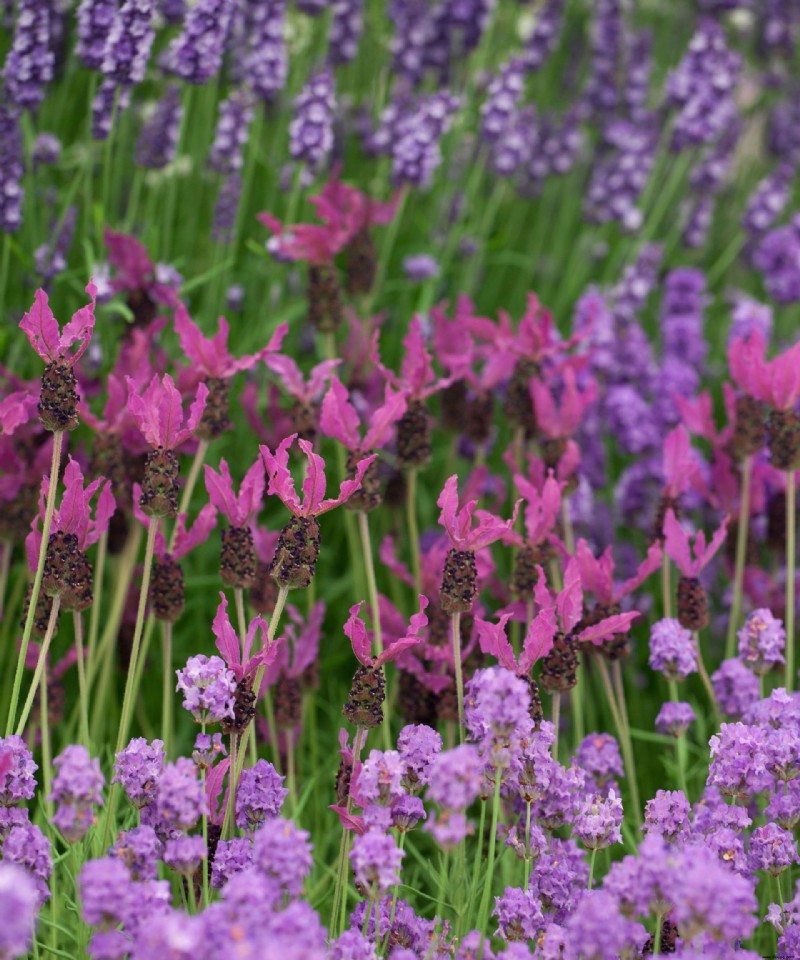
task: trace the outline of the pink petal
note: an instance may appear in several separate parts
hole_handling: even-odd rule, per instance
[[[367,826],[363,818],[357,815],[348,812],[346,807],[330,804],[328,808],[336,812],[343,828],[362,836],[367,830]]]
[[[280,443],[274,455],[266,445],[260,445],[259,450],[264,460],[268,481],[268,494],[277,496],[292,513],[298,516],[302,514],[300,502],[296,493],[293,479],[288,469],[288,452],[289,448],[296,438],[298,434],[292,434]]]
[[[704,568],[713,558],[719,550],[726,538],[729,519],[727,514],[721,522],[720,526],[714,534],[710,543],[706,549],[702,549],[696,545],[696,553],[698,564],[698,570]]]
[[[525,637],[519,665],[521,674],[527,674],[538,660],[546,656],[552,650],[558,627],[555,609],[552,605],[541,609],[531,622]]]
[[[209,503],[203,506],[194,522],[188,531],[186,525],[187,515],[182,513],[176,520],[177,532],[174,541],[174,547],[172,553],[174,559],[178,560],[207,540],[217,521],[217,509],[213,504]]]
[[[220,602],[212,626],[212,630],[216,638],[216,647],[226,663],[237,675],[237,679],[241,679],[241,666],[242,662],[238,635],[232,626],[227,611],[228,602],[224,593],[220,591]]]
[[[271,371],[279,376],[281,384],[289,395],[303,403],[308,402],[305,380],[297,364],[291,357],[277,353],[268,355],[264,359],[264,363]]]
[[[227,462],[223,457],[220,461],[220,472],[218,473],[208,464],[204,465],[205,483],[211,504],[224,514],[231,526],[242,526],[238,521],[238,503],[233,489],[231,476]]]
[[[44,290],[40,289],[35,292],[33,304],[28,312],[24,314],[23,318],[19,325],[20,329],[25,333],[37,354],[47,363],[54,362],[60,355],[61,342],[58,324],[49,306],[48,297]]]
[[[109,261],[118,269],[118,274],[115,284],[115,288],[130,291],[144,291],[148,289],[153,275],[153,265],[144,246],[134,237],[121,233],[115,232],[107,228],[104,232],[104,241],[109,251]]]
[[[298,445],[307,458],[308,462],[306,473],[302,486],[303,496],[303,515],[312,516],[317,514],[322,504],[326,488],[325,463],[321,456],[315,453],[311,444],[303,439],[299,439]]]
[[[379,558],[385,567],[395,576],[403,582],[412,587],[414,586],[414,578],[408,569],[397,557],[394,542],[389,534],[382,541],[379,547]]]
[[[609,562],[604,563],[595,558],[585,540],[581,538],[578,542],[575,555],[578,565],[581,581],[584,589],[590,591],[602,603],[610,603],[613,591],[611,548],[607,548],[602,557]]]
[[[635,590],[662,565],[662,551],[659,542],[655,541],[648,549],[647,557],[643,560],[634,576],[621,584],[614,592],[613,599],[617,602]]]
[[[360,446],[360,423],[358,415],[349,400],[349,394],[346,388],[335,375],[331,380],[330,386],[323,399],[320,417],[320,428],[325,435],[335,438],[348,449],[355,450]]]
[[[577,561],[573,556],[568,563],[564,575],[564,587],[557,597],[556,606],[562,631],[566,635],[570,633],[583,616],[583,595],[580,574]]]
[[[85,538],[85,546],[91,545],[97,542],[103,534],[107,532],[109,523],[116,509],[116,501],[113,495],[110,483],[106,481],[103,485],[96,503],[94,519]]]
[[[340,485],[338,498],[323,500],[316,511],[316,515],[318,516],[346,502],[355,492],[361,488],[363,477],[370,465],[377,459],[377,455],[373,454],[360,460],[356,465],[356,474],[354,479],[344,480]]]
[[[388,441],[392,427],[406,412],[408,400],[406,394],[402,392],[393,392],[388,384],[385,388],[384,403],[376,409],[370,418],[370,424],[363,443],[365,449],[379,449],[385,446]]]
[[[514,673],[518,673],[518,667],[512,647],[506,636],[506,625],[513,614],[506,613],[501,616],[499,623],[495,624],[476,617],[474,621],[478,636],[478,641],[482,652],[496,657],[501,666]]]
[[[261,458],[257,458],[254,464],[250,467],[242,481],[238,498],[239,520],[238,526],[249,526],[262,507],[266,481],[264,467]]]
[[[189,414],[184,428],[176,439],[175,446],[177,447],[194,434],[199,424],[205,409],[209,391],[206,383],[200,383],[197,387],[194,401],[190,404]],[[181,418],[182,420],[183,414],[181,409]]]
[[[764,357],[766,349],[766,341],[760,331],[753,329],[747,337],[737,337],[728,345],[728,356],[729,370],[732,378],[737,385],[744,393],[755,397],[759,392],[759,376],[764,364]]]
[[[409,325],[408,333],[403,340],[404,351],[401,369],[401,378],[411,395],[421,395],[426,385],[434,379],[431,357],[427,350],[426,343],[422,330],[422,325],[420,316],[415,314]]]
[[[664,548],[666,552],[676,565],[684,576],[690,577],[696,575],[695,564],[691,556],[689,545],[689,539],[676,517],[671,507],[666,514],[663,529],[665,540]]]
[[[344,626],[344,633],[351,642],[355,656],[363,665],[371,665],[371,641],[364,623],[359,614],[363,601],[350,608],[350,616]]]
[[[0,403],[0,430],[4,436],[9,436],[14,433],[17,428],[27,423],[36,413],[38,405],[38,397],[28,389],[23,389],[7,395]]]
[[[561,422],[556,410],[550,390],[544,383],[537,378],[530,380],[529,388],[534,408],[537,426],[547,437],[554,438],[562,437]]]
[[[592,626],[586,628],[577,635],[577,639],[582,642],[590,642],[598,646],[615,634],[629,632],[631,622],[640,615],[636,610],[609,617]]]
[[[457,546],[461,535],[461,530],[457,524],[458,510],[458,478],[456,473],[447,479],[437,502],[441,510],[438,521],[444,528],[453,543]]]
[[[330,378],[332,373],[341,362],[341,359],[333,359],[325,360],[315,365],[310,372],[308,382],[307,395],[310,401],[315,401],[323,391],[326,383]]]
[[[684,426],[680,425],[669,433],[664,442],[664,471],[666,482],[666,490],[669,495],[674,497],[688,489],[691,477],[696,470],[696,467],[691,448],[689,435]]]
[[[61,337],[60,348],[60,354],[63,358],[74,343],[79,342],[78,349],[69,356],[69,365],[73,366],[83,354],[88,346],[92,334],[95,321],[94,311],[96,303],[97,288],[91,279],[85,289],[91,300],[90,304],[79,309],[65,326]]]

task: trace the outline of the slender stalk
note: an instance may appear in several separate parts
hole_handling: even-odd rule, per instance
[[[101,536],[98,542],[98,549],[94,573],[93,590],[94,597],[89,620],[87,663],[87,669],[90,677],[93,676],[92,664],[97,652],[97,644],[102,603],[105,572],[108,550],[108,533],[106,529]]]
[[[613,686],[616,692],[618,711],[621,724],[621,738],[623,745],[623,754],[628,777],[631,787],[631,793],[637,812],[641,807],[638,788],[638,778],[635,763],[635,755],[630,730],[630,724],[628,715],[626,698],[622,673],[621,663],[617,660],[612,663]]]
[[[53,433],[53,448],[48,492],[38,562],[18,656],[6,726],[6,737],[13,731],[23,672],[43,576],[44,566],[55,504],[57,485],[64,435],[62,430]]]
[[[482,955],[488,921],[489,910],[494,872],[497,831],[500,803],[500,791],[502,779],[502,768],[495,768],[495,789],[493,798],[492,815],[490,830],[488,858],[483,893],[478,916],[478,928],[481,932],[481,943],[478,955]]]
[[[785,685],[787,692],[792,692],[795,679],[795,637],[794,633],[795,607],[796,522],[796,490],[793,470],[786,470],[786,609],[785,617],[786,643]]]
[[[406,510],[412,570],[416,595],[421,593],[421,564],[419,540],[419,533],[416,510],[417,486],[417,468],[411,468],[407,469],[406,480]]]
[[[89,730],[89,702],[86,673],[86,667],[84,657],[83,632],[83,625],[81,612],[76,610],[73,614],[74,629],[77,658],[77,666],[80,704],[79,709],[81,743],[88,748],[90,743]]]
[[[480,872],[480,868],[482,864],[482,853],[485,827],[487,803],[482,797],[481,804],[479,822],[474,854],[472,875],[468,905],[468,912],[471,917],[473,908],[473,901],[478,888]]]
[[[247,629],[245,610],[243,589],[239,587],[234,588],[235,607],[236,607],[239,637],[242,648],[242,657],[244,661],[244,647]]]
[[[461,616],[460,612],[456,612],[451,615],[451,630],[457,698],[459,726],[459,739],[463,744],[464,732],[464,696],[462,663],[460,620]]]
[[[166,756],[170,758],[171,752],[173,725],[173,712],[174,678],[172,662],[172,623],[168,621],[161,621],[162,633],[163,671],[162,686],[162,733]]]
[[[52,765],[52,756],[49,726],[49,715],[47,677],[47,670],[42,670],[39,680],[40,702],[40,719],[42,762],[42,776],[44,791],[44,801],[49,821],[53,815],[53,805],[50,799],[52,783],[51,777]]]
[[[631,802],[634,809],[634,817],[638,830],[642,829],[642,819],[640,799],[630,736],[626,736],[626,729],[617,703],[608,669],[603,657],[597,657],[598,668],[604,687],[622,751],[626,773],[631,795]]]
[[[286,765],[287,771],[287,784],[292,811],[292,818],[296,820],[297,814],[296,770],[295,765],[295,754],[294,731],[290,728],[285,731],[287,761]]]
[[[235,822],[236,802],[239,778],[241,773],[239,766],[239,756],[245,756],[245,751],[243,743],[240,750],[239,737],[234,733],[230,733],[230,746],[229,785],[228,802],[222,835],[226,840],[232,835]]]
[[[588,881],[588,888],[590,891],[593,887],[593,881],[597,848],[593,848],[592,851],[590,861],[590,869]]]
[[[714,711],[716,722],[718,727],[721,720],[720,713],[715,694],[704,661],[699,641],[699,631],[693,631],[692,636],[697,658],[698,668],[699,675],[707,693],[710,702]]]
[[[11,558],[13,550],[13,544],[9,541],[3,541],[0,545],[0,620],[2,620],[5,608],[5,597],[9,574]]]
[[[554,741],[552,745],[552,755],[554,759],[558,759],[558,747],[560,719],[560,707],[561,693],[557,691],[552,694],[552,721],[554,729]]]
[[[742,604],[742,590],[748,538],[750,510],[750,494],[752,471],[752,456],[746,456],[742,462],[741,469],[741,489],[737,535],[732,603],[729,620],[726,641],[725,655],[728,660],[735,656],[735,648],[736,632],[741,614]]]
[[[657,956],[661,954],[661,941],[662,925],[663,919],[662,914],[658,913],[656,920],[656,926],[653,941],[653,956]]]
[[[334,894],[330,926],[332,936],[336,934],[338,924],[341,923],[343,928],[343,920],[342,911],[346,904],[345,890],[346,886],[347,858],[350,836],[350,832],[343,827],[342,841],[340,845],[339,858],[337,873],[337,881]],[[366,740],[367,732],[366,728],[360,726],[356,728],[353,747],[353,772],[359,762],[361,751]],[[352,798],[348,790],[347,807],[348,814],[352,808]]]
[[[687,746],[684,733],[676,739],[675,745],[678,769],[678,774],[679,786],[688,799],[688,790],[686,770],[687,764]],[[675,680],[670,679],[668,682],[670,694],[670,699],[674,702],[680,702],[677,683]]]
[[[60,604],[60,595],[54,596],[45,636],[42,642],[32,682],[17,725],[16,731],[17,735],[22,736],[32,708],[36,693],[44,673],[50,646],[56,629]]]
[[[207,440],[201,439],[198,445],[187,480],[182,492],[178,510],[178,515],[186,513],[190,504],[193,491],[195,486],[208,449],[209,443]],[[169,552],[173,552],[177,530],[177,522],[172,531],[169,546]]]

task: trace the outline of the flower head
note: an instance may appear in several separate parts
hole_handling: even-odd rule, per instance
[[[255,617],[249,624],[243,645],[228,618],[227,608],[228,602],[224,593],[220,590],[220,601],[212,628],[215,638],[216,646],[227,666],[232,672],[237,682],[254,674],[260,666],[267,666],[273,661],[277,653],[276,644],[263,646],[256,654],[251,655],[257,633],[261,630],[263,641],[267,638],[268,624],[260,617]]]
[[[34,795],[36,784],[34,774],[38,767],[21,736],[13,734],[4,738],[0,738],[0,755],[3,761],[0,777],[0,806],[11,806],[23,800],[31,799]]]
[[[743,662],[758,675],[766,675],[774,665],[785,663],[783,653],[785,648],[786,636],[782,621],[772,616],[770,610],[761,608],[753,611],[748,616],[744,625],[737,633],[739,642],[738,653]]]
[[[478,500],[472,500],[459,510],[458,505],[457,475],[453,475],[447,480],[436,504],[442,509],[438,521],[445,529],[454,548],[463,551],[477,551],[501,539],[513,528],[520,501],[517,501],[511,519],[504,521],[485,510],[476,510]],[[474,517],[478,520],[477,526],[472,527]]]
[[[276,818],[289,791],[282,786],[285,777],[279,775],[272,764],[262,759],[252,767],[243,771],[236,795],[236,824],[242,829],[253,831],[266,820]]]
[[[269,479],[268,493],[277,496],[296,517],[316,517],[343,503],[360,487],[364,474],[376,457],[370,455],[357,463],[355,478],[341,481],[338,498],[324,499],[326,487],[325,462],[318,454],[314,453],[312,444],[300,438],[298,444],[308,460],[307,475],[302,485],[303,499],[302,504],[297,495],[294,482],[288,468],[289,449],[298,435],[292,434],[281,442],[274,454],[265,444],[259,447]]]
[[[156,374],[143,393],[139,395],[137,385],[130,377],[126,378],[129,391],[129,409],[140,431],[150,446],[155,449],[173,450],[191,437],[199,424],[205,407],[208,389],[204,382],[198,385],[195,398],[185,422],[181,396],[170,374],[165,374],[161,380]]]
[[[220,462],[219,474],[210,465],[205,465],[205,482],[211,503],[224,514],[231,526],[241,528],[250,526],[262,506],[265,483],[264,469],[261,460],[257,459],[247,472],[241,483],[238,496],[235,494],[229,467],[224,457]]]
[[[428,605],[428,600],[423,595],[419,595],[420,608],[417,614],[412,615],[408,628],[407,635],[400,637],[389,644],[377,658],[371,657],[371,639],[364,623],[359,614],[363,601],[350,608],[350,616],[344,626],[345,635],[350,639],[355,656],[363,665],[378,668],[384,663],[395,659],[407,649],[422,642],[420,632],[428,624],[428,619],[424,612]]]
[[[61,332],[49,304],[47,295],[41,288],[36,292],[33,305],[20,322],[20,327],[26,334],[35,351],[47,364],[60,362],[68,367],[73,367],[83,354],[88,346],[95,322],[94,312],[97,289],[91,279],[85,290],[91,298],[91,303],[77,311]],[[76,343],[77,349],[71,350]]]
[[[39,898],[36,885],[32,877],[22,867],[9,863],[1,863],[0,868],[0,901],[2,905],[2,924],[0,924],[0,956],[11,958],[27,955],[31,948],[39,905]]]
[[[655,728],[660,733],[675,737],[681,737],[696,719],[696,715],[690,704],[685,702],[666,701],[661,707],[655,721]]]
[[[218,333],[211,339],[204,337],[200,330],[191,318],[183,302],[178,302],[175,312],[175,329],[179,336],[181,348],[192,363],[193,370],[206,378],[228,379],[238,372],[249,369],[269,354],[279,349],[283,339],[288,331],[288,323],[281,324],[274,333],[265,347],[254,354],[236,358],[231,355],[228,349],[229,324],[223,316],[218,318]]]
[[[724,517],[718,529],[707,546],[704,532],[700,531],[695,535],[693,545],[690,536],[684,530],[676,518],[674,511],[670,508],[667,512],[664,524],[665,542],[665,550],[685,577],[697,577],[702,569],[712,560],[722,545],[727,534],[728,516]]]
[[[155,739],[150,744],[145,738],[133,738],[123,750],[116,755],[112,782],[121,784],[131,803],[138,808],[143,808],[154,799],[157,785],[164,768],[165,756],[163,741]]]
[[[539,428],[549,439],[570,438],[579,427],[586,411],[596,399],[597,393],[596,383],[591,379],[584,390],[578,390],[575,372],[571,366],[565,366],[563,373],[564,389],[557,407],[549,386],[538,379],[532,379],[530,383],[530,391],[536,414],[536,421]]]
[[[370,900],[377,901],[400,882],[399,872],[404,852],[398,848],[393,837],[374,828],[355,838],[350,855],[356,884],[363,888]]]
[[[194,717],[196,721],[213,723],[234,715],[234,695],[237,684],[233,671],[227,668],[223,660],[216,656],[209,657],[201,654],[189,658],[185,668],[176,671],[178,682],[176,690],[184,695],[183,705]]]
[[[52,791],[49,800],[58,805],[52,822],[68,842],[74,843],[83,838],[94,822],[93,805],[102,804],[102,789],[105,782],[98,759],[92,759],[83,745],[69,745],[53,762],[57,772],[52,782]]]

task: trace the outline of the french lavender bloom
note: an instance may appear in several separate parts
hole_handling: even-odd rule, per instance
[[[234,715],[234,697],[237,687],[236,679],[232,671],[227,668],[224,660],[217,656],[208,657],[202,654],[189,658],[185,669],[175,671],[178,678],[176,691],[184,694],[183,707],[191,713],[197,722],[214,723]]]
[[[166,71],[196,85],[202,85],[217,73],[221,65],[225,42],[233,13],[233,0],[199,0],[196,4],[189,8],[182,33],[171,42],[165,54],[162,65]]]
[[[522,61],[518,58],[513,58],[503,66],[489,85],[486,99],[480,108],[481,121],[480,134],[482,141],[491,144],[496,142],[511,121],[524,87],[524,73]]]
[[[405,852],[397,847],[394,837],[374,828],[354,838],[353,847],[349,855],[353,868],[356,885],[362,888],[369,899],[374,902],[379,900],[400,882],[399,872]]]
[[[689,816],[691,807],[683,791],[670,791],[658,790],[655,797],[647,802],[645,806],[645,818],[644,829],[647,834],[660,834],[668,843],[675,843],[689,838],[691,831]]]
[[[573,836],[586,847],[591,850],[602,849],[616,843],[622,843],[621,827],[623,816],[622,802],[613,789],[610,789],[607,798],[596,795],[585,800],[576,817],[572,828]]]
[[[358,47],[364,28],[364,0],[333,0],[331,7],[332,15],[329,34],[329,49],[328,53],[331,64],[345,64],[354,60],[358,52]]]
[[[5,99],[22,109],[35,110],[44,99],[45,87],[52,80],[55,56],[50,46],[54,9],[46,0],[20,0],[12,45],[6,57],[3,73]]]
[[[0,103],[0,230],[4,233],[15,233],[22,224],[22,204],[24,192],[21,183],[23,175],[22,148],[22,140],[19,122],[19,110],[5,103]]]
[[[291,898],[295,898],[301,895],[304,882],[312,870],[312,848],[308,831],[298,828],[292,821],[279,817],[264,821],[254,834],[252,860],[253,864],[262,874],[275,881],[281,890]]]
[[[135,157],[137,165],[146,169],[162,169],[171,163],[175,158],[183,112],[180,90],[177,85],[169,85],[163,92],[152,114],[142,127],[137,141]]]
[[[236,796],[236,823],[238,827],[252,832],[266,820],[278,817],[282,805],[289,791],[282,786],[285,777],[278,774],[273,765],[261,758],[252,768],[245,769],[242,773]]]
[[[165,864],[179,874],[190,877],[195,873],[207,856],[207,850],[202,836],[194,835],[190,836],[182,836],[167,840],[164,848],[163,859]]]
[[[197,776],[197,768],[191,759],[181,757],[174,763],[168,763],[163,770],[157,784],[155,803],[155,815],[175,830],[187,831],[192,829],[207,809],[203,787]]]
[[[33,797],[36,785],[34,774],[38,767],[21,736],[12,734],[5,738],[0,738],[0,754],[5,760],[4,769],[0,776],[0,806],[9,807]]]
[[[116,0],[81,0],[77,12],[77,36],[76,53],[78,57],[87,68],[100,71],[103,62],[106,44],[118,7]]]
[[[133,806],[141,809],[151,803],[155,797],[158,782],[164,770],[165,756],[163,741],[156,739],[149,743],[145,738],[133,738],[123,750],[116,755],[114,776],[111,783],[120,783]]]
[[[219,106],[219,113],[213,142],[209,151],[208,164],[211,169],[219,173],[226,174],[240,170],[243,165],[243,148],[247,141],[249,128],[254,115],[254,102],[252,93],[245,87],[233,91]]]
[[[736,657],[723,662],[710,678],[716,699],[721,711],[728,717],[740,718],[760,698],[759,679]]]
[[[665,618],[652,625],[650,636],[650,645],[649,664],[652,669],[663,673],[668,680],[684,680],[692,673],[696,672],[698,667],[696,650],[694,645],[691,631],[684,629],[676,619]]]
[[[668,701],[663,704],[655,720],[655,729],[662,734],[677,737],[682,736],[696,719],[696,715],[690,704],[683,702],[676,702]]]
[[[0,866],[0,957],[6,960],[27,955],[31,948],[39,905],[39,898],[35,882],[24,869],[13,864],[2,862]]]
[[[754,611],[749,614],[743,627],[737,632],[739,657],[749,669],[759,676],[766,675],[774,666],[785,662],[783,652],[785,648],[786,636],[782,621],[774,617],[769,610],[761,608]]]
[[[250,18],[247,24],[248,36],[248,47],[242,67],[242,80],[260,99],[271,100],[285,87],[288,74],[288,61],[286,43],[284,35],[285,31],[286,0],[267,0],[249,7]]]
[[[293,160],[304,163],[312,170],[317,170],[324,164],[333,146],[333,117],[336,105],[333,73],[329,68],[325,68],[312,76],[294,102],[294,116],[289,126],[290,154]]]
[[[69,843],[76,843],[85,836],[94,821],[94,806],[103,803],[102,790],[106,781],[100,769],[99,760],[90,758],[87,748],[80,745],[70,745],[52,762],[57,771],[52,783],[52,791],[48,799],[58,805],[52,822]]]

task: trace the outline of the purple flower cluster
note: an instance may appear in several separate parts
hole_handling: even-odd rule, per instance
[[[3,863],[16,865],[25,870],[35,883],[39,904],[43,904],[50,896],[48,883],[52,872],[52,860],[49,842],[38,826],[30,823],[22,823],[11,828],[3,841],[2,848]]]
[[[69,745],[53,762],[57,772],[52,782],[52,790],[49,800],[58,806],[52,821],[68,842],[74,843],[82,839],[94,822],[94,805],[103,803],[102,792],[105,782],[98,759],[91,759],[86,748],[80,745]]]
[[[755,674],[744,665],[741,660],[735,658],[723,661],[719,668],[711,676],[711,680],[716,699],[722,712],[729,717],[737,718],[742,716],[759,698],[759,682]]]
[[[164,91],[151,116],[142,126],[136,145],[136,161],[138,165],[147,169],[162,169],[172,162],[175,158],[183,112],[180,90],[176,85],[169,85]]]
[[[236,823],[240,828],[252,832],[264,821],[278,817],[283,802],[288,794],[288,790],[282,786],[285,777],[279,775],[272,764],[262,759],[253,766],[243,771],[236,795]]]
[[[119,783],[123,788],[131,803],[138,808],[143,808],[154,800],[158,783],[164,769],[165,755],[163,741],[155,739],[150,744],[145,738],[133,738],[125,748],[116,756],[114,776],[111,783]]]
[[[112,90],[116,87],[129,88],[142,82],[154,37],[153,19],[155,14],[154,0],[124,0],[108,33],[100,69],[111,85]]]
[[[647,124],[637,125],[623,119],[608,124],[603,133],[605,148],[595,162],[585,203],[586,213],[591,222],[602,223],[614,221],[619,222],[624,229],[635,232],[642,226],[643,214],[636,204],[649,177],[654,161],[658,137],[655,129]]]
[[[615,777],[623,776],[623,765],[618,743],[614,737],[605,733],[591,733],[581,741],[577,748],[575,758],[579,766],[592,777],[598,790],[604,791],[608,784],[612,782]]]
[[[156,832],[163,824],[173,831],[186,832],[196,825],[203,813],[207,812],[205,797],[201,782],[197,777],[197,770],[194,763],[187,758],[178,758],[177,762],[167,764],[158,780],[155,798],[151,812],[156,819]]]
[[[336,104],[333,74],[330,68],[325,68],[312,76],[294,102],[294,116],[289,126],[290,154],[293,160],[304,163],[312,170],[318,170],[327,158],[333,146],[333,121]]]
[[[207,851],[202,836],[182,836],[166,840],[164,848],[163,859],[165,864],[176,872],[188,877],[194,874],[207,856]]]
[[[76,54],[87,68],[99,71],[102,66],[108,37],[118,9],[116,0],[81,0],[77,12],[77,35]]]
[[[424,724],[408,725],[402,728],[398,736],[397,745],[403,769],[402,784],[409,792],[413,793],[430,783],[430,769],[435,757],[441,753],[443,743],[441,735],[435,730]]]
[[[768,609],[757,609],[749,614],[744,625],[737,633],[739,643],[738,650],[740,657],[747,667],[759,676],[767,674],[775,665],[785,663],[783,653],[785,648],[786,636],[782,621],[772,616]]]
[[[261,873],[275,882],[284,893],[293,898],[300,896],[304,881],[310,873],[312,866],[312,850],[308,831],[299,828],[291,821],[278,817],[264,821],[254,835],[253,842],[252,862]]]
[[[649,663],[651,669],[661,672],[670,680],[683,680],[697,669],[697,655],[691,632],[681,626],[678,620],[667,618],[656,622],[651,628]]]
[[[9,959],[26,955],[31,949],[37,913],[40,905],[36,884],[24,870],[10,863],[0,863],[0,915],[2,919],[0,926],[0,956]]]
[[[586,847],[591,850],[603,849],[613,844],[622,842],[621,827],[623,816],[622,802],[612,788],[606,798],[598,795],[587,797],[578,812],[572,828],[573,836]]]
[[[331,7],[332,15],[329,36],[329,57],[332,64],[345,64],[354,60],[358,52],[358,47],[364,28],[364,0],[333,0]]]
[[[54,8],[44,0],[20,0],[12,45],[6,57],[3,69],[4,94],[6,100],[22,109],[35,110],[44,99],[45,87],[52,80],[55,56],[50,46]]]
[[[496,143],[513,118],[524,87],[524,71],[523,62],[518,58],[513,58],[504,64],[489,85],[486,99],[480,109],[481,118],[480,135],[485,142],[491,144]]]
[[[158,863],[162,856],[164,849],[164,845],[152,827],[145,825],[118,833],[116,842],[108,852],[108,857],[114,857],[122,861],[128,869],[133,880],[139,881],[156,880],[158,873]]]
[[[235,676],[220,657],[200,654],[189,658],[184,669],[176,671],[178,682],[176,690],[184,695],[183,707],[191,713],[197,722],[207,722],[214,723],[233,715],[234,695],[237,686]]]
[[[285,87],[288,74],[288,61],[285,37],[285,20],[286,4],[285,0],[268,0],[264,3],[249,5],[250,20],[247,25],[249,42],[248,51],[244,58],[242,78],[249,88],[259,97],[266,100],[272,99]]]
[[[202,85],[217,73],[221,65],[225,42],[233,13],[233,0],[199,0],[188,11],[182,33],[172,40],[165,54],[162,65],[167,71],[195,85]]]
[[[779,164],[769,175],[760,181],[749,200],[742,221],[742,226],[748,234],[751,241],[757,241],[770,229],[786,207],[790,196],[790,188],[794,175],[794,165],[785,162]]]
[[[248,132],[254,113],[254,105],[252,93],[246,88],[241,88],[234,91],[221,103],[214,138],[209,152],[208,161],[209,167],[219,173],[228,174],[240,170],[243,164],[243,148],[247,141]]]
[[[753,253],[753,264],[762,274],[768,295],[779,304],[785,305],[794,303],[800,300],[800,215],[795,215],[789,223],[767,232]]]
[[[400,882],[399,872],[404,854],[398,847],[393,837],[376,829],[369,829],[364,834],[355,837],[350,855],[356,885],[361,888],[366,896],[373,901],[379,900]]]
[[[655,728],[660,733],[678,738],[684,734],[696,719],[696,715],[690,704],[683,702],[676,702],[668,701],[663,704],[655,720]]]
[[[433,174],[441,162],[440,140],[447,131],[459,104],[458,100],[444,90],[422,99],[407,112],[401,115],[388,139],[392,156],[392,178],[396,185],[408,184],[425,188],[430,185]]]
[[[0,806],[11,806],[34,797],[36,783],[34,774],[38,767],[21,736],[12,734],[4,738],[0,738],[0,754],[8,761],[10,753],[10,763],[9,768],[0,774]]]
[[[7,233],[15,233],[22,224],[22,204],[24,193],[21,183],[23,175],[22,150],[22,140],[19,122],[19,112],[16,108],[0,102],[0,231]]]
[[[617,109],[620,99],[620,91],[619,68],[622,61],[624,36],[624,29],[621,0],[598,0],[593,7],[593,18],[591,30],[591,65],[584,96],[589,112],[602,121],[614,113]]]
[[[644,828],[647,834],[658,834],[671,843],[687,840],[692,832],[689,819],[690,811],[690,805],[683,791],[672,791],[658,790],[655,797],[647,802],[645,809],[645,821]]]
[[[537,18],[533,29],[525,42],[524,59],[525,68],[530,72],[536,72],[542,68],[554,50],[563,26],[565,0],[546,0],[537,12]]]

